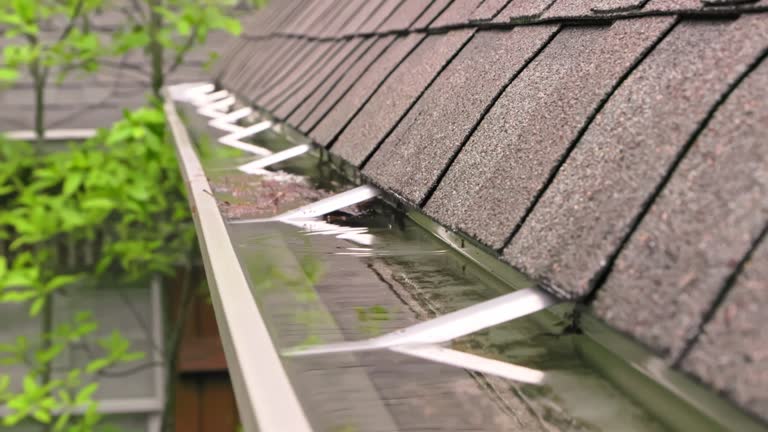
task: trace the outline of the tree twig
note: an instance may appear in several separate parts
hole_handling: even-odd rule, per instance
[[[177,51],[176,55],[172,64],[165,73],[166,76],[172,73],[183,63],[185,56],[191,49],[193,45],[195,40],[198,37],[199,25],[195,25],[192,30],[189,36],[181,48]]]
[[[78,18],[82,12],[84,5],[84,0],[79,0],[75,7],[72,15],[66,27],[58,39],[58,41],[62,41],[68,37],[75,27]]]

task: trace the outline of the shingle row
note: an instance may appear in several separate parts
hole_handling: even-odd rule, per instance
[[[366,9],[361,27],[382,28],[386,33],[329,40],[280,36],[242,40],[219,77],[221,83],[358,166],[375,183],[444,224],[473,238],[559,296],[589,302],[597,316],[721,391],[754,414],[768,418],[768,385],[748,387],[751,378],[765,383],[768,367],[762,346],[766,340],[765,326],[757,322],[768,307],[764,237],[768,218],[768,115],[765,60],[768,49],[768,18],[755,10],[765,2],[614,0],[572,2],[531,0],[456,2],[434,0],[421,2],[382,1]],[[558,18],[599,14],[613,17],[631,10],[732,10],[740,6],[755,9],[748,15],[689,19],[674,14],[634,17],[576,25]],[[506,20],[525,15],[550,21],[496,29],[479,29],[462,23]],[[444,32],[413,31],[432,25]],[[722,349],[730,352],[711,359],[712,353]]]
[[[344,1],[322,0],[284,0],[271,2],[267,9],[252,19],[247,20],[244,26],[246,36],[250,38],[261,38],[279,34],[310,38],[324,38],[333,39],[389,33],[403,33],[414,29],[437,31],[463,26],[527,24],[546,21],[597,20],[665,14],[727,15],[747,11],[762,11],[768,9],[768,0],[350,0]],[[411,18],[423,16],[415,21]]]

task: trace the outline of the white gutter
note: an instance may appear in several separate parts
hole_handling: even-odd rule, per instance
[[[253,298],[246,278],[240,266],[225,224],[214,198],[206,192],[212,190],[190,141],[186,128],[182,125],[169,94],[164,106],[167,120],[172,132],[182,172],[185,178],[203,256],[213,304],[244,430],[248,432],[302,432],[311,430],[308,420],[290,383],[278,353],[268,332],[260,311]]]

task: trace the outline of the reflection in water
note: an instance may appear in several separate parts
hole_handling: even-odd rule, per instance
[[[400,353],[423,359],[417,362],[376,351],[357,353],[343,353],[285,360],[299,382],[339,382],[338,389],[326,388],[319,395],[317,388],[305,388],[301,397],[317,407],[321,430],[331,430],[339,415],[329,406],[344,406],[344,417],[365,430],[402,430],[425,424],[453,431],[429,412],[475,430],[663,431],[650,416],[582,360],[574,340],[584,336],[566,331],[569,321],[536,314],[458,338],[449,347],[427,346],[406,348]],[[278,223],[231,226],[235,238],[241,239],[241,256],[250,258],[247,266],[252,278],[262,280],[254,294],[265,310],[281,348],[298,347],[307,350],[340,342],[361,341],[387,334],[504,294],[507,287],[487,273],[467,262],[409,222],[397,223],[382,214],[371,219],[367,214],[332,223],[322,220],[293,224]],[[362,410],[358,401],[350,401],[350,394],[381,400],[381,408],[403,425],[386,429],[365,422],[353,410]],[[467,374],[461,367],[487,372],[491,375]],[[467,409],[486,413],[482,416],[468,415]],[[454,366],[439,366],[459,357]],[[369,414],[365,416],[376,419],[384,414]],[[519,419],[526,427],[514,426]],[[373,393],[363,396],[365,387]],[[493,370],[483,370],[487,362]],[[514,407],[498,412],[499,407]]]

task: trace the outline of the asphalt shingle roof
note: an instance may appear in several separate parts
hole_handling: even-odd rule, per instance
[[[677,358],[699,326],[706,311],[716,298],[741,259],[747,254],[768,221],[768,154],[765,150],[766,138],[760,131],[768,122],[768,93],[763,85],[768,82],[768,64],[764,64],[752,73],[717,110],[712,119],[692,146],[618,257],[613,271],[600,291],[595,307],[598,313],[617,328],[631,332],[641,340],[672,358]],[[735,43],[726,37],[720,36],[723,46]],[[671,155],[675,153],[657,145],[658,150]],[[652,178],[650,170],[646,169],[643,175]],[[624,154],[625,160],[631,160],[630,154]],[[680,127],[685,123],[677,122],[674,127]]]
[[[768,309],[766,245],[768,162],[765,55],[768,50],[768,1],[708,0],[381,0],[358,5],[297,0],[274,3],[260,22],[270,30],[245,29],[247,43],[232,44],[246,59],[228,55],[219,75],[219,83],[249,100],[261,95],[258,104],[362,169],[372,181],[438,221],[471,236],[556,295],[586,303],[597,316],[723,393],[745,409],[768,420],[768,364],[765,360],[766,329],[760,319]]]
[[[620,78],[673,22],[668,16],[619,21],[610,26],[564,28],[554,39],[510,85],[487,114],[426,205],[425,211],[439,221],[468,233],[495,249],[502,248],[510,235],[522,221],[566,153],[603,99],[607,97]],[[506,256],[515,264],[520,264],[514,251]],[[547,128],[534,127],[538,123],[552,125]]]
[[[418,46],[386,80],[344,130],[334,144],[334,152],[357,165],[363,162],[396,124],[406,111],[441,69],[467,41],[472,36],[473,30],[465,30],[427,36]]]
[[[374,155],[363,171],[376,182],[384,185],[413,204],[420,204],[436,183],[442,172],[469,136],[497,95],[558,29],[556,25],[544,26],[518,27],[512,30],[483,32],[475,36],[472,40],[440,75]],[[477,86],[477,76],[483,76],[483,86]],[[514,43],[516,50],[504,50]]]
[[[332,93],[334,89],[345,87],[342,82],[344,78],[348,78],[351,83],[353,79],[349,74],[353,65],[358,61],[366,61],[360,57],[369,52],[377,38],[371,37],[361,40],[351,40],[346,43],[349,45],[354,45],[353,51],[340,62],[333,72],[326,77],[320,85],[313,89],[311,94],[301,104],[294,108],[288,119],[289,123],[295,125],[303,125],[305,120],[313,113],[318,112],[321,117],[332,105],[331,101],[335,102],[341,94],[340,91],[335,99]],[[327,104],[328,108],[321,107],[322,104]]]
[[[275,103],[271,110],[279,119],[285,119],[330,77],[341,65],[360,45],[361,41],[356,39],[335,42],[331,53],[323,64],[305,80],[299,80],[296,87],[285,95]]]
[[[417,34],[412,34],[407,36],[398,38],[384,50],[383,54],[375,60],[352,86],[341,99],[309,133],[310,137],[324,145],[328,145],[334,141],[338,135],[353,118],[388,76],[413,49],[420,43],[424,36]]]

